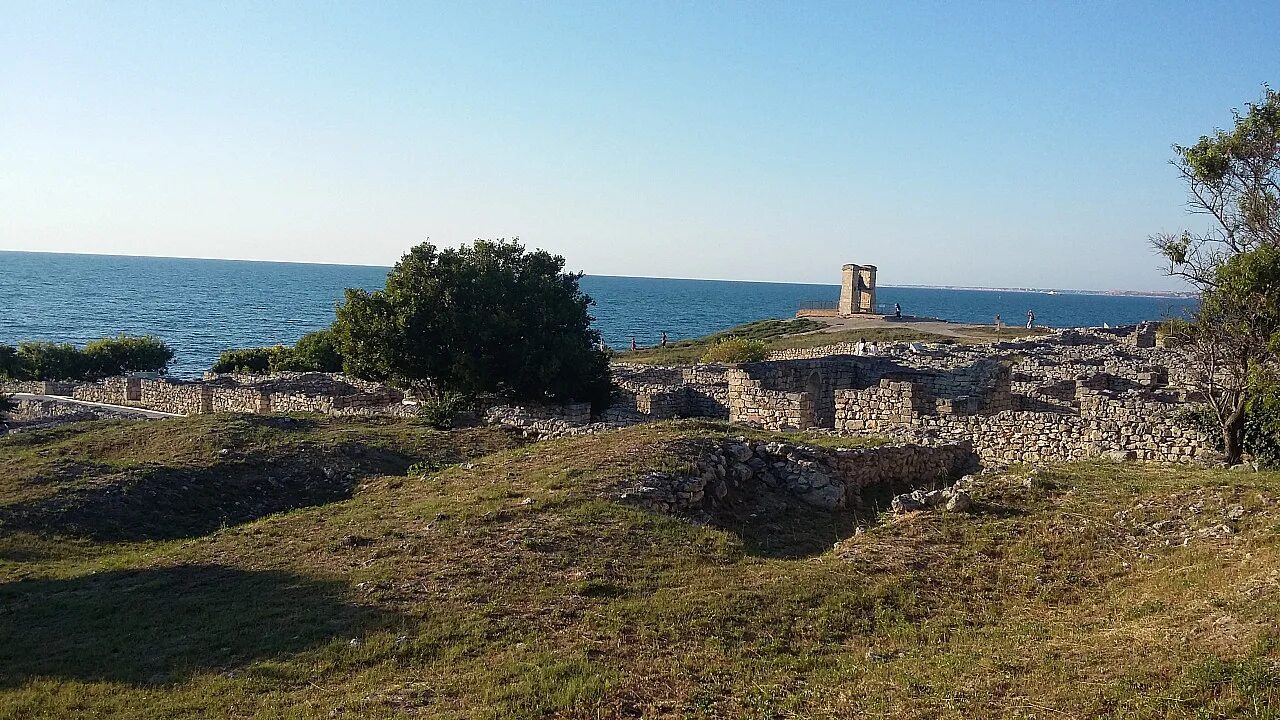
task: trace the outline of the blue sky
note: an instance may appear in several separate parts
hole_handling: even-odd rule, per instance
[[[1280,3],[534,3],[350,3],[0,3],[0,249],[387,264],[428,236],[439,245],[511,235],[566,256],[570,267],[596,273],[834,283],[844,262],[877,264],[881,283],[1150,289],[1178,287],[1160,274],[1146,236],[1206,223],[1185,213],[1185,192],[1168,165],[1172,146],[1231,123],[1230,109],[1259,98],[1262,82],[1280,83]]]

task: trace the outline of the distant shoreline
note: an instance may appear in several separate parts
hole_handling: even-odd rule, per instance
[[[1089,290],[1058,288],[997,287],[913,284],[880,284],[884,288],[977,291],[986,292],[1016,292],[1023,293],[1116,296],[1182,299],[1195,299],[1199,294],[1192,292],[1143,290]],[[0,254],[11,253],[16,254],[154,260],[176,260],[202,262],[236,262],[264,264],[310,265],[329,267],[373,268],[391,270],[390,266],[374,264],[361,264],[284,260],[214,258],[196,257],[133,255],[110,253],[95,253],[11,250],[0,249]],[[838,282],[805,282],[770,280],[750,280],[715,278],[697,278],[617,275],[584,272],[585,276],[630,279],[687,280],[702,282],[715,282],[790,285],[812,285],[816,287],[838,287]]]

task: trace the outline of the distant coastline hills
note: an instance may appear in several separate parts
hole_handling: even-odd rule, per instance
[[[1016,292],[1050,294],[1092,295],[1168,298],[1197,298],[1199,293],[1180,291],[1133,290],[1087,290],[1054,288],[994,287],[884,283],[881,287],[1002,292]],[[389,269],[389,266],[299,261],[206,258],[172,256],[145,256],[104,253],[55,252],[47,251],[8,250],[0,248],[0,254],[42,255],[177,260],[304,265]],[[719,282],[767,282],[792,285],[797,284],[827,285],[831,283],[799,283],[792,281],[766,281],[690,278],[656,277],[652,279],[681,279],[704,280]],[[587,273],[601,277],[638,277],[648,279],[649,276],[629,276],[604,273]]]
[[[928,289],[963,290],[967,291],[1013,292],[1053,294],[1146,297],[1165,298],[1196,298],[1200,295],[1196,292],[1176,291],[1134,290],[1092,290],[1045,288],[1011,287],[987,287],[969,286],[935,285],[895,284],[884,287]]]

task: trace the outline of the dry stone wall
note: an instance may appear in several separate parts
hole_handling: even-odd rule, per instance
[[[9,394],[27,394],[61,396],[70,397],[75,387],[75,383],[59,381],[19,381],[5,380],[0,382],[0,391]]]
[[[587,403],[570,403],[562,405],[541,405],[517,406],[505,405],[489,407],[485,412],[485,420],[488,424],[504,426],[520,431],[527,436],[545,439],[592,432],[603,428],[604,424],[591,424],[591,405]]]
[[[619,488],[623,501],[661,512],[692,512],[714,514],[726,508],[780,497],[817,510],[834,511],[862,506],[862,490],[878,486],[919,486],[942,482],[977,468],[976,457],[968,444],[904,445],[833,450],[778,442],[750,441],[740,437],[708,444],[686,473],[650,473]]]

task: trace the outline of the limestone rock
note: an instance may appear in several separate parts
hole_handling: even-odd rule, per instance
[[[957,491],[951,495],[946,504],[944,509],[948,512],[966,512],[972,507],[973,503],[970,495],[964,491]]]

